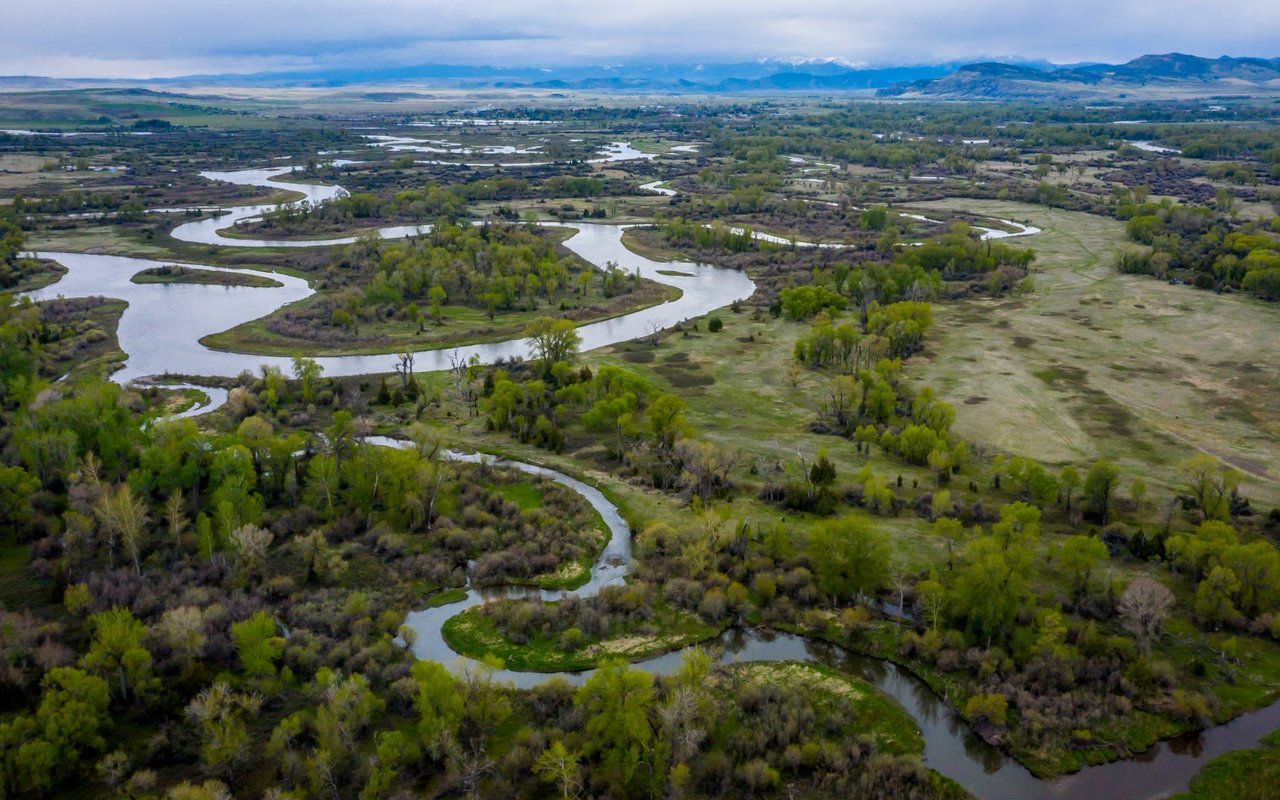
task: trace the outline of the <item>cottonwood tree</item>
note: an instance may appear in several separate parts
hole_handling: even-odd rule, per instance
[[[572,361],[581,343],[581,339],[572,320],[543,317],[539,317],[528,324],[524,331],[525,337],[529,339],[534,356],[541,361],[544,371],[549,371],[553,364],[563,361],[567,362]]]
[[[233,624],[231,628],[232,638],[243,668],[248,675],[256,677],[269,677],[275,674],[275,662],[284,650],[284,639],[275,635],[276,622],[261,609],[247,619]]]
[[[579,764],[579,754],[575,751],[568,749],[561,740],[556,740],[540,754],[533,766],[533,772],[544,780],[555,784],[560,794],[561,800],[575,800],[580,794],[582,790],[581,770]]]
[[[1140,575],[1133,579],[1120,597],[1118,608],[1124,626],[1138,637],[1140,646],[1145,653],[1148,649],[1152,640],[1159,635],[1161,626],[1174,604],[1174,597],[1171,591],[1160,582],[1151,577]]]
[[[888,582],[890,569],[890,548],[887,535],[861,520],[852,517],[818,527],[810,534],[807,553],[819,587],[834,603],[846,598],[862,598],[871,597]]]
[[[118,539],[129,554],[134,563],[136,573],[141,575],[140,558],[140,550],[149,516],[145,500],[135,496],[129,483],[124,483],[103,493],[94,507],[94,513],[103,529],[107,534],[109,546]]]
[[[263,700],[259,694],[235,692],[226,681],[218,681],[200,692],[186,707],[185,714],[198,730],[200,741],[200,759],[206,770],[216,774],[229,774],[248,756],[252,742],[247,723],[257,715]]]
[[[198,607],[188,605],[169,609],[162,616],[158,626],[158,631],[166,644],[176,652],[180,654],[188,665],[199,656],[207,640],[204,630],[204,616]]]
[[[397,362],[394,368],[397,374],[400,376],[402,388],[407,388],[410,382],[414,377],[415,354],[411,352],[404,352],[397,356]]]
[[[174,489],[167,498],[164,507],[164,517],[169,537],[173,542],[175,547],[182,551],[183,541],[183,536],[189,526],[189,522],[185,509],[185,502],[181,489]]]
[[[653,761],[656,736],[648,717],[654,701],[653,677],[650,673],[630,668],[625,661],[605,659],[577,692],[574,702],[584,713],[586,755],[599,758],[601,773],[611,796],[622,797],[648,794],[647,788],[660,785],[665,769]]]
[[[323,369],[315,360],[301,357],[294,357],[292,364],[292,369],[295,379],[301,383],[301,398],[304,403],[309,403],[313,399],[315,388],[321,376]]]
[[[233,531],[231,535],[231,542],[237,553],[237,558],[240,565],[247,573],[256,574],[264,565],[268,548],[273,538],[270,532],[256,525],[250,524],[241,526]]]
[[[1186,480],[1186,487],[1201,513],[1203,520],[1217,519],[1226,520],[1230,515],[1230,495],[1239,484],[1239,473],[1227,467],[1210,455],[1201,453],[1181,463],[1180,468]]]
[[[86,670],[106,677],[110,676],[118,680],[121,699],[128,699],[130,685],[139,691],[149,683],[153,655],[141,644],[146,632],[146,626],[125,608],[114,608],[94,615],[88,619],[87,624],[93,635],[89,650],[81,660],[81,664]]]
[[[1099,461],[1092,465],[1085,479],[1083,491],[1090,510],[1102,525],[1106,525],[1109,520],[1111,499],[1119,480],[1119,470],[1114,464],[1104,461]]]
[[[1109,560],[1109,553],[1105,544],[1099,539],[1089,536],[1078,535],[1068,537],[1063,543],[1058,555],[1060,565],[1070,578],[1073,598],[1077,603],[1087,596],[1096,573]]]

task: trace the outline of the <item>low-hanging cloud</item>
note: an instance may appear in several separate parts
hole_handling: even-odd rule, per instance
[[[491,0],[482,4],[412,0],[366,0],[358,4],[325,0],[52,0],[46,3],[20,3],[5,10],[0,28],[0,74],[71,76],[156,77],[202,72],[251,71],[280,68],[397,66],[418,63],[485,64],[508,67],[651,62],[682,63],[800,57],[833,57],[864,64],[893,65],[1014,57],[1062,62],[1126,60],[1142,53],[1178,51],[1206,55],[1280,56],[1280,5],[1271,0],[1239,0],[1229,3],[1080,0],[1069,4],[1027,0],[971,0],[965,3],[909,0],[887,3],[864,0],[657,0],[620,4],[580,0]]]

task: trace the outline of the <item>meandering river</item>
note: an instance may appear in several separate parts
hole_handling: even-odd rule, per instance
[[[855,654],[827,643],[770,631],[731,629],[707,645],[718,651],[721,663],[760,661],[796,661],[822,664],[858,676],[893,698],[918,724],[924,741],[923,763],[959,783],[980,800],[1085,800],[1161,798],[1182,790],[1207,759],[1226,752],[1255,745],[1260,738],[1280,726],[1280,703],[1243,715],[1226,725],[1161,743],[1133,758],[1087,768],[1052,781],[1040,780],[1002,751],[984,741],[924,682],[888,661]],[[415,631],[414,655],[460,668],[470,661],[452,651],[441,636],[445,621],[473,606],[504,598],[536,598],[551,602],[569,595],[588,598],[607,585],[621,583],[629,572],[632,532],[618,510],[599,490],[565,474],[533,464],[449,451],[445,458],[473,463],[485,459],[496,466],[509,467],[552,480],[578,492],[601,515],[611,536],[591,572],[590,582],[572,591],[552,591],[516,586],[468,588],[465,599],[453,604],[409,613],[405,623]],[[686,648],[633,665],[661,676],[679,670]],[[525,689],[551,678],[551,674],[503,670],[495,676]],[[590,672],[553,674],[578,685]],[[371,443],[406,447],[404,442],[375,436]]]
[[[1198,735],[1162,743],[1136,758],[1090,768],[1054,781],[1039,781],[1018,763],[977,737],[924,683],[890,663],[852,654],[835,646],[790,635],[734,630],[716,640],[723,661],[795,660],[822,663],[856,674],[893,697],[919,724],[925,740],[924,762],[985,800],[1158,798],[1182,789],[1206,758],[1251,745],[1280,725],[1280,702]],[[120,256],[42,252],[68,269],[59,282],[29,295],[35,300],[102,295],[130,302],[120,322],[119,339],[129,361],[113,378],[121,383],[168,373],[232,376],[268,363],[288,370],[288,359],[214,351],[199,344],[199,338],[260,317],[313,292],[302,279],[276,273],[280,287],[226,287],[183,284],[133,284],[132,275],[163,262]],[[622,244],[623,226],[582,224],[565,245],[598,267],[614,261],[623,269],[682,290],[681,298],[621,317],[579,327],[585,350],[642,336],[750,296],[756,287],[743,273],[705,264],[653,261],[633,253]],[[560,483],[580,493],[602,517],[611,534],[585,585],[567,593],[515,587],[470,589],[462,602],[411,613],[405,622],[415,630],[414,654],[448,664],[460,661],[440,635],[444,622],[467,608],[500,597],[537,597],[547,602],[571,594],[587,598],[607,585],[623,581],[630,570],[631,531],[615,506],[597,489],[561,473],[531,464],[501,463]],[[276,206],[235,207],[221,217],[184,223],[171,232],[179,241],[246,247],[316,247],[348,243],[355,238],[284,242],[224,237],[218,232],[239,221],[263,214]],[[202,173],[209,179],[300,191],[307,202],[321,203],[343,194],[341,187],[274,182],[291,168]],[[527,342],[519,340],[417,353],[418,370],[447,369],[451,359],[477,356],[484,361],[528,355]],[[327,375],[349,375],[392,371],[394,355],[320,358]],[[664,675],[679,668],[682,650],[639,663],[638,667]],[[547,680],[548,675],[506,671],[499,676],[523,687]],[[419,226],[394,226],[377,232],[387,238],[414,235]],[[480,457],[449,452],[447,458],[473,462]],[[564,678],[580,683],[585,673],[565,673]],[[400,446],[395,440],[373,439],[373,443]],[[1022,236],[1035,231],[1023,226]]]

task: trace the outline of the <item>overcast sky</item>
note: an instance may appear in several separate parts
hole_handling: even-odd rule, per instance
[[[259,71],[285,68],[398,66],[419,63],[484,64],[507,66],[756,60],[762,58],[830,57],[864,65],[885,66],[1000,58],[1120,62],[1145,53],[1175,51],[1215,57],[1221,55],[1280,56],[1280,2],[1273,0],[987,0],[936,3],[925,0],[647,0],[438,2],[419,0],[0,0],[0,75],[44,75],[58,77],[164,77],[194,73]]]

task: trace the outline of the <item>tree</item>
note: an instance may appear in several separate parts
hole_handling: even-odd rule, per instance
[[[969,633],[988,648],[995,642],[1002,642],[1010,633],[1021,609],[1028,603],[1035,603],[1028,584],[1032,557],[1025,546],[1015,541],[1006,547],[997,537],[985,536],[971,541],[965,550],[963,564],[957,577],[954,593],[954,603],[957,610],[965,619]]]
[[[1014,544],[1031,545],[1039,540],[1041,513],[1037,507],[1020,501],[1002,506],[1000,510],[1000,520],[992,526],[992,535],[999,539],[1004,546],[1008,547]]]
[[[146,504],[143,498],[135,496],[129,483],[124,483],[103,493],[94,508],[95,515],[113,542],[118,538],[129,553],[134,563],[136,573],[141,575],[140,560],[141,539],[144,535],[149,516]]]
[[[1216,631],[1226,624],[1234,624],[1240,621],[1241,616],[1234,603],[1233,599],[1240,590],[1240,583],[1234,572],[1227,566],[1215,566],[1197,588],[1195,603],[1195,613],[1203,624],[1211,625]]]
[[[81,660],[83,668],[100,675],[113,675],[118,679],[121,699],[127,699],[130,684],[138,691],[148,682],[153,655],[141,644],[146,630],[143,623],[135,618],[126,608],[115,608],[92,615],[86,623],[94,635],[88,652]]]
[[[646,420],[656,448],[663,453],[672,450],[677,440],[691,433],[691,427],[687,421],[684,413],[687,406],[681,398],[674,394],[662,394],[646,410]]]
[[[1181,463],[1180,468],[1186,480],[1186,487],[1201,512],[1202,520],[1228,520],[1230,515],[1230,494],[1239,484],[1239,473],[1227,467],[1210,455],[1201,453]]]
[[[1117,485],[1119,477],[1119,470],[1114,464],[1104,461],[1099,461],[1092,465],[1085,479],[1083,491],[1090,510],[1103,526],[1108,523],[1112,495]]]
[[[443,305],[447,298],[447,293],[445,289],[439,285],[433,285],[428,291],[427,298],[432,319],[438,324],[442,324],[444,319],[442,311]]]
[[[556,785],[563,800],[573,800],[578,797],[582,789],[581,772],[578,762],[579,756],[576,751],[568,750],[561,740],[557,740],[540,754],[533,766],[533,771],[541,778]]]
[[[411,381],[414,381],[414,367],[416,358],[413,352],[404,352],[397,356],[397,362],[395,366],[395,371],[400,375],[401,381],[401,388],[408,388]]]
[[[231,542],[237,553],[239,564],[247,573],[256,574],[264,564],[269,546],[274,536],[270,532],[256,525],[249,524],[241,526],[233,531],[231,535]]]
[[[862,520],[850,517],[815,528],[811,533],[806,550],[820,589],[835,601],[849,597],[871,597],[888,582],[890,569],[890,549],[887,535]]]
[[[929,621],[930,629],[936,629],[939,619],[946,607],[946,596],[945,587],[932,572],[929,578],[918,583],[915,587],[916,604],[922,613]]]
[[[1264,541],[1255,541],[1250,543],[1226,547],[1221,556],[1221,563],[1233,571],[1240,583],[1237,605],[1240,611],[1251,617],[1274,610],[1280,597],[1280,554],[1271,543]]]
[[[106,743],[103,735],[110,724],[108,683],[101,678],[70,667],[56,667],[42,678],[40,704],[34,717],[16,717],[7,722],[0,722],[0,795],[19,797],[25,792],[42,793],[52,787],[68,769],[73,769],[85,754],[103,749]]]
[[[1161,626],[1174,604],[1174,597],[1171,591],[1160,582],[1148,576],[1140,575],[1132,580],[1120,597],[1118,610],[1125,627],[1138,637],[1141,649],[1145,652],[1149,649],[1150,642],[1159,635]]]
[[[162,638],[174,651],[182,655],[187,665],[199,656],[207,640],[204,630],[204,620],[202,612],[196,606],[180,606],[166,611],[160,621],[158,629]]]
[[[301,383],[301,398],[304,403],[310,403],[313,399],[315,387],[321,376],[323,369],[319,363],[312,359],[301,357],[294,357],[292,364],[294,377]]]
[[[1004,725],[1006,721],[1007,709],[1007,700],[1003,694],[995,693],[988,694],[976,694],[967,701],[964,710],[964,716],[976,723],[988,723],[996,725]]]
[[[220,680],[200,692],[186,707],[186,716],[199,729],[201,760],[206,770],[215,773],[228,773],[248,755],[252,741],[245,719],[255,717],[263,701],[260,695],[234,692],[226,682]]]
[[[417,686],[417,693],[413,701],[419,715],[418,734],[422,741],[438,756],[446,739],[455,736],[464,711],[462,697],[456,680],[452,674],[436,661],[417,661],[412,665],[411,676]]]
[[[1069,466],[1063,469],[1060,474],[1059,479],[1063,492],[1065,513],[1070,517],[1072,506],[1072,500],[1073,494],[1081,485],[1081,479],[1077,470]]]
[[[183,537],[189,525],[189,519],[186,514],[184,498],[181,489],[176,488],[169,494],[164,507],[164,517],[169,536],[177,549],[182,550],[183,546]]]
[[[284,639],[275,635],[276,627],[275,621],[263,611],[259,610],[245,620],[231,625],[232,637],[243,668],[248,675],[258,677],[269,677],[275,674],[274,662],[283,653]]]
[[[948,557],[948,569],[952,568],[952,558],[956,545],[963,541],[965,533],[962,521],[952,517],[940,517],[935,519],[932,526],[934,533],[942,537],[946,545]]]
[[[384,708],[384,703],[370,688],[364,676],[358,673],[345,675],[327,668],[323,668],[316,673],[315,683],[323,700],[316,709],[313,724],[314,732],[318,746],[337,760],[358,751],[359,737],[375,715]]]
[[[543,316],[536,319],[529,323],[524,332],[525,337],[529,339],[532,352],[542,363],[544,372],[548,372],[553,364],[563,361],[571,362],[576,354],[581,343],[581,339],[572,320],[547,317]]]
[[[31,498],[40,487],[40,481],[20,466],[0,466],[0,524],[8,528],[11,533],[18,534],[31,517]]]
[[[1063,570],[1070,578],[1073,596],[1077,602],[1085,598],[1090,590],[1090,585],[1096,570],[1109,561],[1109,553],[1106,546],[1100,539],[1090,536],[1077,535],[1068,537],[1064,542],[1059,553],[1059,561]]]
[[[600,757],[602,777],[608,783],[610,796],[631,796],[645,793],[645,786],[659,784],[664,770],[652,761],[655,736],[648,717],[654,698],[653,679],[650,673],[630,668],[623,660],[605,659],[577,692],[575,702],[584,712],[587,754]]]

